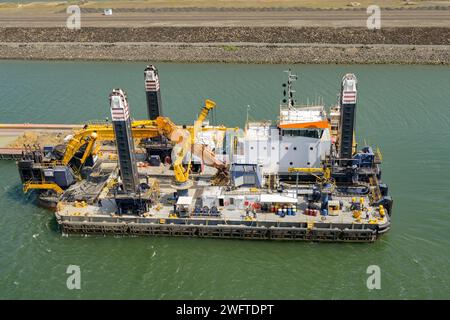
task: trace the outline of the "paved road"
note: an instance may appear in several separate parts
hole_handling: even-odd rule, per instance
[[[203,12],[174,12],[116,13],[112,16],[103,16],[99,13],[83,13],[81,19],[82,26],[112,27],[137,26],[333,26],[337,27],[348,26],[366,26],[366,20],[370,16],[363,11],[319,11],[245,12]],[[450,10],[387,10],[382,12],[382,26],[441,26],[450,27]],[[64,26],[68,15],[63,13],[45,14],[20,14],[4,13],[0,12],[0,27],[59,27]]]
[[[0,134],[1,134],[8,131],[9,130],[18,130],[22,131],[29,130],[40,130],[44,129],[45,130],[71,130],[75,128],[81,128],[82,126],[83,125],[75,124],[36,124],[26,123],[24,124],[0,124]]]

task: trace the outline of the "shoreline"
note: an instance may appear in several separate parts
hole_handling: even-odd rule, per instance
[[[80,43],[66,43],[44,42],[28,43],[0,42],[0,59],[4,60],[85,61],[146,61],[192,63],[245,63],[268,64],[395,64],[450,65],[450,45],[389,45],[377,44],[373,45],[359,44],[307,44],[265,43],[192,43],[194,44],[153,42],[123,43],[90,42]]]

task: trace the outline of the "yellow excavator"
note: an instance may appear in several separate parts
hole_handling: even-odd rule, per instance
[[[67,144],[63,159],[62,160],[62,165],[68,165],[75,155],[83,146],[87,144],[86,148],[80,161],[81,165],[83,165],[89,155],[99,149],[99,146],[94,148],[95,142],[100,141],[110,141],[115,140],[114,130],[111,123],[106,123],[104,124],[95,124],[87,125],[82,129],[76,131]],[[137,139],[152,138],[160,135],[160,131],[158,129],[156,121],[148,120],[132,121],[132,128],[133,138]]]
[[[202,128],[202,124],[208,115],[210,110],[214,108],[216,104],[210,100],[206,100],[205,104],[193,126],[189,126],[184,128],[176,125],[169,118],[160,116],[155,120],[141,120],[132,122],[132,134],[134,139],[153,138],[162,135],[166,136],[170,141],[178,145],[180,149],[173,164],[176,183],[179,185],[185,184],[189,179],[190,167],[190,161],[186,170],[183,165],[183,159],[190,150],[194,154],[204,159],[206,165],[213,166],[223,173],[226,169],[226,165],[216,159],[214,154],[210,149],[203,145],[196,143],[195,139],[196,135]],[[58,165],[68,165],[75,155],[82,147],[86,145],[84,152],[80,160],[80,168],[91,154],[95,154],[100,150],[100,145],[95,146],[96,142],[105,141],[111,141],[115,139],[114,131],[111,123],[106,123],[102,124],[90,124],[75,132],[67,144],[63,159]]]
[[[114,130],[111,123],[105,123],[103,124],[90,124],[79,130],[75,131],[66,145],[65,151],[62,160],[49,163],[48,166],[70,166],[75,174],[76,178],[80,179],[80,172],[89,156],[98,154],[102,144],[96,144],[96,142],[105,141],[111,141],[115,140]],[[132,127],[133,137],[138,139],[158,137],[159,133],[156,127],[156,122],[148,120],[141,120],[132,123]],[[62,190],[56,190],[56,184],[44,181],[39,182],[27,183],[24,186],[24,191],[26,192],[32,189],[52,189],[58,194],[62,193]],[[82,155],[77,162],[71,162],[75,156],[83,147],[85,147]]]

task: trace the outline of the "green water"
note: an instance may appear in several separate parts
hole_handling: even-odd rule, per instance
[[[375,244],[335,244],[262,242],[177,238],[61,237],[51,213],[34,205],[32,197],[23,196],[14,162],[0,162],[0,298],[207,298],[277,298],[300,299],[307,298],[332,299],[351,298],[362,299],[385,298],[450,298],[450,144],[450,69],[446,67],[416,66],[296,66],[292,69],[300,75],[296,95],[312,99],[321,95],[327,105],[334,103],[342,74],[353,71],[359,79],[359,101],[357,115],[357,134],[361,145],[363,140],[381,147],[384,155],[383,174],[394,199],[393,229]],[[93,119],[102,119],[108,114],[107,95],[112,88],[121,87],[127,90],[132,114],[136,119],[145,117],[142,63],[113,63],[21,62],[1,61],[0,66],[0,122],[70,123]],[[278,103],[281,97],[281,84],[287,65],[159,64],[165,114],[178,123],[192,123],[205,97],[217,101],[216,119],[230,126],[243,125],[247,104],[251,105],[250,116],[255,119],[276,119]],[[381,290],[369,291],[366,286],[366,268],[370,265],[379,265],[381,269]],[[66,267],[72,264],[81,266],[81,290],[66,289]]]

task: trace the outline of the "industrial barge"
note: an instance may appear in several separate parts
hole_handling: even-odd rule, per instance
[[[109,97],[110,120],[88,123],[64,138],[64,144],[27,149],[17,163],[24,191],[37,190],[40,202],[55,208],[55,217],[63,234],[94,234],[188,236],[193,237],[344,242],[372,242],[389,230],[393,202],[388,193],[388,186],[381,181],[381,153],[368,146],[358,149],[355,137],[355,125],[357,98],[357,80],[354,74],[346,74],[342,79],[339,101],[328,113],[323,105],[297,105],[292,88],[297,76],[288,71],[277,121],[247,122],[244,130],[211,125],[207,120],[208,114],[216,105],[208,99],[193,125],[177,125],[163,114],[158,70],[150,64],[144,72],[148,120],[132,120],[126,93],[121,89],[113,89]]]

